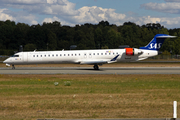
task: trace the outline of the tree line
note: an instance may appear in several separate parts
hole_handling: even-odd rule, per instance
[[[97,24],[86,23],[82,25],[77,25],[73,27],[69,26],[62,26],[60,22],[56,21],[49,23],[44,22],[41,26],[40,24],[34,25],[30,25],[23,23],[16,23],[13,21],[7,20],[5,21],[0,21],[0,55],[10,55],[14,54],[14,51],[18,51],[20,45],[22,45],[24,51],[32,51],[36,49],[39,51],[46,50],[63,50],[61,49],[69,50],[71,45],[77,45],[76,49],[104,49],[108,48],[110,49],[119,48],[120,45],[128,45],[131,47],[139,48],[139,47],[147,45],[153,37],[157,34],[167,34],[171,35],[178,36],[177,38],[173,39],[166,40],[161,49],[160,50],[167,53],[176,54],[180,54],[180,28],[176,29],[168,29],[158,23],[149,23],[145,25],[139,26],[134,23],[130,22],[125,22],[122,26],[118,26],[114,24],[111,24],[107,21],[102,21]]]

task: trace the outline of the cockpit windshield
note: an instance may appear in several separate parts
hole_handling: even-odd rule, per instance
[[[11,57],[19,57],[19,55],[14,55]]]

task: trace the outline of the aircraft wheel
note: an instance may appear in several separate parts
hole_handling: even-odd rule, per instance
[[[12,65],[12,69],[15,69],[15,67],[16,66]]]
[[[98,65],[94,65],[94,69],[97,70],[99,70],[99,66]]]

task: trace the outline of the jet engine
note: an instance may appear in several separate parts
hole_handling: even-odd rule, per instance
[[[126,52],[126,53],[127,56],[131,56],[138,55],[143,53],[143,51],[138,50],[140,49],[134,48],[125,48]]]

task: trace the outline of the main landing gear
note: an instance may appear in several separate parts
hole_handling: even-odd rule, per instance
[[[12,65],[12,69],[15,69],[15,67],[16,66]]]
[[[96,64],[93,66],[94,70],[99,70],[99,66]]]

